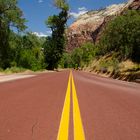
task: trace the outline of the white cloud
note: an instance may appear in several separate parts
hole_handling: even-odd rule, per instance
[[[39,32],[33,32],[31,33],[39,37],[46,37],[51,35],[53,33],[51,32],[53,31],[49,30],[47,31],[45,32],[47,33]]]
[[[78,10],[81,11],[86,11],[88,10],[84,7],[79,7]]]
[[[38,0],[38,4],[39,3],[45,2],[42,0]]]
[[[47,37],[48,35],[41,32],[35,32],[31,33],[39,37]]]
[[[78,7],[78,12],[70,12],[69,15],[74,18],[77,18],[81,15],[86,13],[87,12],[89,11],[84,7],[80,7],[79,9]]]

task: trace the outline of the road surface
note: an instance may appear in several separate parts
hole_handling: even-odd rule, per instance
[[[74,70],[71,74],[70,71],[61,71],[63,72],[58,72],[39,74],[36,76],[18,80],[11,81],[0,83],[0,140],[140,140],[140,85],[138,84],[131,83],[105,78],[87,73],[75,71]]]

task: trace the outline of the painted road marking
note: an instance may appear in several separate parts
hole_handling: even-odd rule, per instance
[[[74,129],[74,140],[85,140],[85,136],[84,131],[82,124],[82,121],[80,113],[79,104],[78,103],[78,99],[76,94],[76,90],[73,77],[72,75],[72,89],[73,103],[73,115]]]
[[[70,72],[68,83],[66,94],[65,100],[62,113],[60,124],[58,133],[57,140],[68,140],[68,136],[69,124],[69,120],[70,116],[69,118],[70,114],[70,95],[71,89],[70,91],[71,85],[71,74]]]
[[[68,135],[69,129],[70,113],[70,100],[71,89],[72,87],[72,92],[73,108],[73,120],[74,126],[73,124],[74,128],[74,140],[85,140],[85,136],[81,117],[80,112],[76,90],[74,82],[74,78],[73,77],[72,72],[70,72],[68,83],[66,94],[65,100],[62,113],[59,129],[58,133],[57,140],[68,140],[69,136]]]

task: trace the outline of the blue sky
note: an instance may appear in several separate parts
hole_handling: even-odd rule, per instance
[[[58,13],[58,9],[53,6],[53,0],[19,0],[18,3],[19,6],[22,10],[24,14],[24,17],[29,21],[25,24],[28,26],[28,31],[35,32],[36,34],[41,36],[48,35],[50,34],[50,30],[46,27],[45,22],[50,15],[56,14]],[[70,6],[70,12],[71,12],[74,17],[69,19],[68,24],[69,25],[75,20],[74,18],[75,17],[76,18],[80,13],[85,12],[91,10],[95,10],[101,8],[103,8],[112,4],[116,4],[125,2],[128,0],[68,0],[68,2]]]

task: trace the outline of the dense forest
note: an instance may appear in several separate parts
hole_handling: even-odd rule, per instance
[[[46,21],[46,26],[52,30],[52,35],[48,37],[38,37],[34,34],[26,31],[28,27],[25,26],[26,20],[23,16],[23,12],[21,10],[17,5],[18,0],[0,0],[0,69],[3,70],[12,69],[10,70],[15,70],[29,69],[35,71],[39,70],[48,69],[53,70],[59,67],[64,68],[81,68],[88,65],[94,60],[109,54],[112,56],[111,61],[107,62],[102,62],[102,65],[113,65],[114,69],[116,69],[117,65],[122,61],[129,59],[135,63],[140,63],[140,11],[133,10],[127,11],[122,15],[116,17],[106,25],[99,42],[95,44],[88,42],[83,44],[80,48],[76,48],[71,52],[65,52],[66,44],[66,40],[65,33],[66,25],[69,15],[68,16],[69,7],[66,1],[62,0],[55,0],[55,6],[61,10],[57,15],[53,15],[49,17]]]
[[[67,21],[68,17],[68,12],[69,8],[67,3],[63,0],[56,0],[55,2],[55,6],[60,9],[60,13],[57,15],[50,16],[46,21],[46,26],[48,26],[52,31],[52,35],[49,37],[43,38],[45,37],[39,37],[34,34],[31,32],[27,32],[27,28],[29,28],[25,26],[26,20],[23,16],[23,12],[21,10],[18,6],[18,1],[16,0],[0,0],[0,70],[4,70],[8,69],[15,70],[29,69],[34,71],[38,70],[47,69],[53,69],[58,67],[58,63],[62,56],[64,50],[65,40],[64,33],[65,29],[65,25]]]

